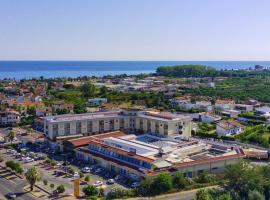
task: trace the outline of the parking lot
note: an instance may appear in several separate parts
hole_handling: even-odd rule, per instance
[[[38,184],[48,189],[51,193],[53,191],[49,186],[52,182],[56,187],[59,185],[64,185],[66,190],[65,194],[73,194],[73,181],[81,176],[80,182],[81,186],[81,191],[84,186],[89,185],[93,185],[100,188],[103,188],[105,194],[113,188],[118,187],[127,188],[132,186],[134,187],[138,185],[138,183],[127,179],[116,174],[109,172],[97,165],[91,165],[88,163],[84,163],[73,158],[67,158],[67,156],[48,148],[41,143],[38,145],[31,145],[26,146],[21,144],[17,144],[18,148],[14,149],[1,149],[0,151],[3,156],[4,160],[15,160],[22,164],[23,168],[25,172],[31,167],[33,166],[37,167],[42,176],[42,181]],[[44,180],[48,180],[48,185],[44,186],[42,182]],[[85,179],[86,175],[90,177],[90,180],[86,182]]]

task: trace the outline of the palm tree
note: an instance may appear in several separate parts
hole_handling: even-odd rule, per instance
[[[13,141],[16,136],[16,132],[12,131],[10,131],[8,135],[8,137],[10,141],[11,145]]]
[[[30,190],[32,191],[34,186],[36,182],[40,181],[41,177],[39,172],[37,171],[36,167],[33,167],[29,169],[28,170],[25,175],[27,180],[30,185]]]

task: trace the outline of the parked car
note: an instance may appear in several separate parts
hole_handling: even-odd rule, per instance
[[[103,185],[103,182],[101,181],[97,181],[93,184],[95,187],[99,187]]]
[[[24,157],[23,160],[25,163],[29,163],[34,161],[35,160],[29,157]]]
[[[61,170],[55,170],[54,173],[55,176],[61,176],[65,174],[66,174],[66,172]]]
[[[98,168],[95,170],[95,174],[98,174],[102,172],[104,170],[102,168]]]
[[[20,158],[21,157],[21,153],[16,153],[15,156],[15,158]]]
[[[81,171],[84,173],[90,173],[90,171],[91,171],[89,167],[83,167]]]
[[[115,180],[113,179],[109,179],[107,182],[107,184],[114,184],[115,182]]]
[[[73,178],[74,177],[79,177],[79,173],[78,172],[74,172]]]

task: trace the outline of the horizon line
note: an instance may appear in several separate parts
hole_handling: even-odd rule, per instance
[[[124,60],[126,59],[120,60],[86,60],[84,59],[78,60],[73,59],[75,60],[53,59],[14,59],[12,60],[0,59],[0,62],[270,62],[270,60]]]

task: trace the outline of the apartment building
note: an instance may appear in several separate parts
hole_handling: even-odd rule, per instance
[[[14,125],[20,123],[21,117],[19,113],[20,112],[18,112],[11,110],[7,110],[3,112],[0,112],[0,125],[3,126],[9,126]]]
[[[80,114],[71,114],[45,117],[44,124],[44,132],[47,137],[52,140],[57,139],[57,137],[67,136],[74,135],[82,135],[86,136],[93,135],[100,133],[108,132],[112,131],[123,130],[130,133],[136,132],[141,133],[148,133],[162,135],[166,136],[175,134],[180,136],[183,138],[189,138],[191,134],[191,118],[188,116],[172,114],[172,113],[159,112],[147,111],[142,111],[134,109],[130,109],[128,110],[112,110],[103,112],[99,112]]]

